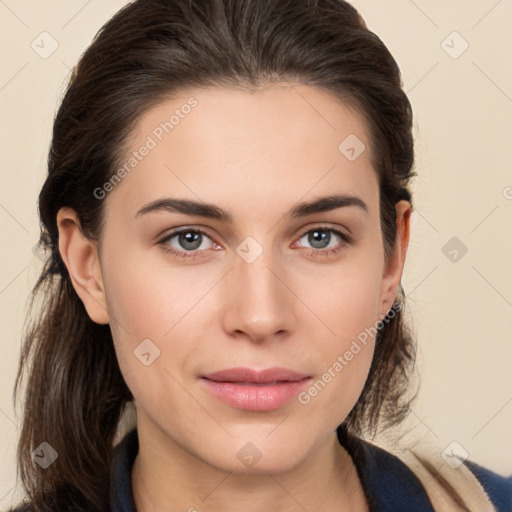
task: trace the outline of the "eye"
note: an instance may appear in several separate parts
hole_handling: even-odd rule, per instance
[[[208,239],[212,244],[216,246],[215,242],[213,242],[206,231],[198,228],[181,228],[172,232],[159,242],[165,252],[171,253],[178,257],[185,258],[193,258],[199,255],[202,251],[213,247],[206,242]],[[170,243],[175,239],[175,244]]]
[[[220,246],[214,242],[205,230],[198,228],[190,228],[184,227],[173,231],[166,236],[158,243],[166,253],[170,253],[179,258],[183,258],[192,259],[201,256],[201,253],[209,249],[219,250]],[[293,245],[305,248],[310,256],[326,256],[337,253],[345,246],[352,243],[352,238],[342,231],[332,228],[324,226],[318,226],[302,233],[298,241]],[[309,249],[302,244],[309,243],[314,249]],[[305,238],[305,242],[301,241]]]
[[[312,245],[313,250],[308,250],[309,254],[313,256],[321,254],[322,256],[339,252],[343,247],[352,243],[351,237],[342,231],[332,228],[324,226],[317,226],[316,228],[310,229],[302,234],[299,240],[301,248],[305,242]],[[336,243],[336,237],[338,240]]]

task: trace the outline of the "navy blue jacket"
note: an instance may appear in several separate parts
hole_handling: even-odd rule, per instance
[[[371,512],[433,512],[433,507],[422,485],[415,475],[399,458],[375,445],[349,434],[345,431],[338,430],[338,438],[352,458],[356,467],[368,500]],[[116,446],[112,470],[112,512],[136,512],[131,490],[131,469],[138,451],[137,431],[134,429],[127,433],[121,442]],[[512,476],[506,477],[497,474],[473,462],[466,460],[465,463],[477,478],[487,493],[497,512],[512,512]]]

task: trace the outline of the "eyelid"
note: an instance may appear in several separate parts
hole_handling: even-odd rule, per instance
[[[174,229],[157,242],[158,245],[162,246],[165,251],[174,254],[179,257],[191,259],[197,257],[207,250],[181,251],[170,246],[164,247],[168,241],[183,232],[195,232],[203,234],[211,240],[214,244],[219,245],[205,228],[197,226],[182,226]],[[315,230],[322,230],[334,233],[340,237],[342,241],[336,248],[324,249],[319,249],[303,248],[308,251],[312,254],[324,254],[332,252],[338,252],[342,246],[353,243],[353,237],[347,233],[348,230],[339,227],[335,227],[320,223],[303,229],[296,237],[297,239],[293,244],[295,245],[303,236]]]
[[[182,226],[177,228],[173,229],[167,234],[159,239],[158,244],[163,244],[167,242],[171,239],[183,232],[197,232],[202,234],[209,238],[213,242],[217,245],[221,245],[216,242],[214,238],[205,228],[196,226]],[[202,252],[200,251],[188,251],[191,252]]]
[[[176,249],[166,243],[171,240],[171,239],[183,232],[197,232],[202,234],[209,238],[214,244],[218,245],[210,235],[206,229],[199,227],[183,226],[174,229],[158,241],[157,244],[166,254],[170,254],[177,258],[190,261],[202,256],[201,253],[205,252],[205,250],[197,251],[187,251]]]
[[[305,229],[298,235],[297,235],[299,239],[308,233],[315,230],[323,230],[333,232],[339,235],[345,242],[350,243],[354,242],[352,235],[349,234],[348,230],[337,226],[336,227],[321,223],[316,225],[309,227]]]

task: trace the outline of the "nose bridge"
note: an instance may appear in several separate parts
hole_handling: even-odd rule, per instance
[[[257,259],[249,263],[241,258],[235,265],[235,271],[239,280],[243,283],[243,287],[248,295],[252,296],[253,301],[263,301],[267,304],[275,297],[276,293],[279,293],[277,279],[273,272],[270,269],[276,266],[271,254],[271,249],[260,255]]]
[[[254,339],[262,339],[283,330],[291,328],[293,319],[292,304],[290,294],[283,282],[286,277],[280,276],[282,267],[271,246],[265,248],[254,239],[249,237],[238,246],[228,293],[231,294],[229,311],[227,312],[228,324],[227,328],[232,331],[236,330],[245,332]]]

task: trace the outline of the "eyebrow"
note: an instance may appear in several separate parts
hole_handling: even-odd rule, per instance
[[[141,207],[135,215],[135,218],[145,215],[152,212],[166,211],[199,216],[231,223],[233,219],[232,215],[227,211],[215,205],[195,201],[186,199],[168,198],[153,201]],[[368,208],[365,202],[357,196],[351,195],[342,195],[339,194],[322,197],[310,202],[300,202],[284,215],[293,218],[299,218],[318,213],[330,211],[338,208],[354,206],[359,208],[368,214]]]

